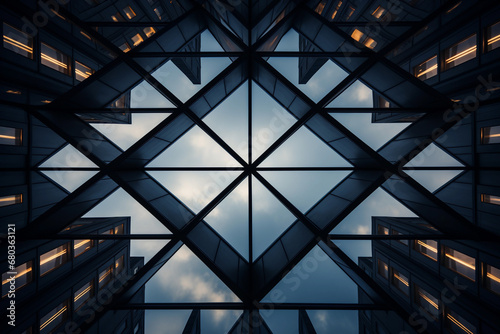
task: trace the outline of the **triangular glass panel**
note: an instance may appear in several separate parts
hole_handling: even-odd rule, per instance
[[[197,126],[195,126],[185,134],[149,163],[148,167],[234,167],[240,165],[229,154],[201,129]]]
[[[145,240],[135,239],[130,241],[130,250],[131,256],[144,257],[144,263],[146,263],[162,249],[169,241],[164,239],[152,240],[151,239]]]
[[[294,52],[298,52],[299,50],[299,34],[293,29],[291,29],[286,33],[284,35],[279,42],[274,51],[282,52],[285,51]],[[270,29],[272,28],[271,26]]]
[[[79,151],[71,145],[68,144],[51,156],[46,160],[38,167],[43,168],[49,168],[72,167],[78,167],[99,168],[92,161]]]
[[[298,310],[278,310],[274,309],[270,310],[264,309],[260,311],[262,317],[271,330],[273,334],[280,334],[299,333],[298,320]]]
[[[374,150],[378,149],[395,136],[412,123],[376,123],[372,122],[372,113],[337,113],[333,112],[329,114],[333,117],[360,139]]]
[[[309,209],[347,176],[351,172],[347,171],[262,171],[261,174],[295,206],[304,213]]]
[[[202,209],[212,200],[240,174],[236,171],[148,171],[149,174],[194,212],[197,213]]]
[[[345,167],[352,167],[350,163],[348,162],[329,146],[322,141],[308,129],[306,127],[302,127],[296,132],[264,161],[261,165],[263,167]]]
[[[373,93],[371,89],[358,80],[351,85],[335,99],[326,106],[329,108],[373,108]]]
[[[67,191],[72,192],[77,189],[97,173],[97,171],[93,171],[61,170],[41,170],[41,174],[42,173],[61,186],[67,190]]]
[[[248,84],[244,83],[203,119],[206,124],[213,130],[234,150],[247,162],[248,156]]]
[[[248,261],[249,258],[249,227],[248,222],[249,218],[248,183],[248,178],[237,187],[221,202],[203,219],[211,226]]]
[[[346,217],[332,230],[332,233],[337,234],[359,234],[368,235],[375,234],[372,230],[372,216],[414,217],[416,217],[414,213],[381,188],[379,188],[371,194]]]
[[[453,179],[459,175],[464,171],[458,170],[407,170],[406,173],[423,186],[430,192],[434,192]]]
[[[311,77],[306,84],[299,84],[299,57],[270,57],[267,62],[271,65],[312,100],[317,103],[328,93],[338,85],[348,74],[341,68],[330,60],[326,61]],[[307,59],[314,60],[314,57],[307,57]]]
[[[204,52],[224,52],[224,50],[209,30],[207,28],[201,35],[201,51]]]
[[[287,303],[358,303],[358,286],[342,270],[338,265],[334,262],[316,245],[273,289],[270,293],[263,298],[262,302],[272,302],[271,296],[276,296],[277,291]]]
[[[180,302],[241,302],[238,298],[208,267],[194,254],[186,246],[182,246],[145,285],[146,300],[149,302],[161,302],[165,303]]]
[[[131,217],[131,234],[165,234],[171,232],[147,210],[133,198],[124,190],[120,188],[113,193],[88,212],[83,217],[87,218],[92,217],[106,217],[129,216]]]
[[[358,310],[308,310],[307,312],[317,334],[331,334],[331,329],[335,327],[335,332],[346,334],[356,334],[360,333],[359,329]]]
[[[253,228],[252,232],[253,240],[253,252],[252,257],[255,259],[275,240],[296,220],[295,216],[290,213],[277,198],[272,195],[269,190],[262,185],[259,181],[252,177],[252,220]]]
[[[406,164],[404,167],[463,167],[464,165],[459,161],[435,144],[432,143],[423,150]]]
[[[201,313],[201,333],[228,333],[231,328],[241,315],[243,311],[239,310],[202,310]]]
[[[188,320],[192,311],[190,310],[145,310],[145,328],[144,333],[183,333]],[[168,327],[165,325],[168,324]]]
[[[165,97],[156,89],[147,82],[144,81],[131,90],[130,103],[130,108],[175,108],[175,105]]]
[[[107,123],[106,124],[100,123],[91,123],[92,126],[121,148],[122,150],[126,150],[170,115],[169,113],[133,113],[131,124],[125,124],[115,123],[111,124]]]
[[[156,79],[182,102],[186,102],[190,98],[221,72],[232,63],[228,57],[206,57],[204,58],[198,59],[201,70],[201,84],[193,84],[191,80],[175,65],[173,61],[169,61],[152,73],[152,76]]]
[[[296,122],[296,119],[255,83],[252,81],[252,156],[254,161]]]

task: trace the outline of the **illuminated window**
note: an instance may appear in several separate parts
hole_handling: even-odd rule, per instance
[[[342,1],[338,1],[338,2],[333,13],[332,12],[331,20],[333,20],[336,16],[337,15],[339,10],[342,5]]]
[[[481,201],[485,203],[491,204],[500,205],[500,196],[490,195],[485,194],[481,194]]]
[[[500,142],[500,126],[492,126],[490,127],[485,127],[481,128],[481,144],[499,144]]]
[[[128,43],[124,42],[126,43],[123,44],[119,47],[122,51],[126,53],[130,51],[131,49],[131,48]]]
[[[355,11],[355,8],[351,6],[348,7],[350,8],[348,8],[345,21],[348,21],[352,16]]]
[[[76,310],[85,304],[94,294],[94,285],[92,281],[90,281],[74,293],[74,309]]]
[[[122,224],[120,225],[115,227],[114,229],[114,233],[115,235],[124,234],[124,225]]]
[[[386,13],[386,9],[382,8],[384,7],[378,6],[375,10],[371,15],[375,17],[376,19],[380,19],[381,16],[385,13]]]
[[[6,90],[6,93],[16,95],[21,95],[22,93],[22,92],[18,90],[14,90],[8,89],[10,90]]]
[[[160,21],[162,18],[163,11],[161,7],[157,7],[159,8],[154,8],[154,11]]]
[[[119,12],[115,13],[115,14],[111,16],[111,19],[115,22],[120,22],[125,21],[122,15]]]
[[[326,2],[327,1],[323,1],[321,2],[317,5],[317,6],[315,10],[315,12],[321,15],[324,9]]]
[[[91,249],[93,246],[93,240],[88,239],[86,240],[74,240],[74,257],[76,257]]]
[[[417,285],[415,285],[415,300],[416,304],[420,306],[432,316],[432,317],[437,318],[439,314],[439,303],[438,299]]]
[[[386,99],[381,96],[378,97],[379,103],[379,107],[382,108],[390,108],[390,102],[386,100]]]
[[[444,69],[446,70],[452,68],[461,64],[476,57],[477,47],[476,38],[475,34],[455,44],[444,51]]]
[[[123,9],[123,13],[124,12],[126,17],[130,20],[134,18],[136,15],[136,14],[133,9],[129,6],[127,6],[127,7]]]
[[[486,33],[486,50],[487,52],[495,49],[499,47],[500,47],[500,22],[498,22],[487,28]]]
[[[87,39],[92,40],[91,36],[90,36],[83,31],[80,31],[80,34],[87,38]]]
[[[404,245],[408,246],[408,240],[403,239],[399,239],[396,241]],[[404,234],[394,229],[392,231],[392,235],[395,235],[400,236],[404,235]]]
[[[68,56],[42,42],[41,47],[41,63],[46,66],[60,72],[65,74],[70,75],[70,60]]]
[[[497,268],[486,264],[485,267],[484,283],[486,288],[500,295],[500,269]]]
[[[361,43],[367,47],[371,49],[373,49],[377,44],[377,42],[371,38],[366,36],[364,33],[357,29],[354,29],[354,30],[351,35],[352,38]]]
[[[75,61],[75,76],[76,80],[81,81],[83,81],[93,74],[94,74],[94,70],[87,66],[77,61]]]
[[[354,29],[354,30],[351,35],[352,38],[359,42],[361,42],[361,39],[364,39],[365,35],[364,33],[357,29]]]
[[[437,59],[437,55],[436,55],[431,58],[425,61],[414,68],[414,75],[418,78],[422,80],[425,80],[434,76],[437,75],[437,70],[438,66]]]
[[[111,265],[108,267],[99,274],[99,289],[101,289],[112,280],[113,269],[113,265]]]
[[[0,196],[0,207],[3,207],[16,204],[22,203],[22,194],[17,194],[19,195],[12,195],[4,196]]]
[[[388,279],[389,277],[389,268],[387,264],[383,261],[379,259],[377,259],[377,270],[378,274],[382,276],[383,278]]]
[[[142,43],[144,40],[140,34],[137,34],[133,36],[132,35],[131,39],[133,42],[133,46],[136,46]]]
[[[149,38],[150,37],[156,33],[155,29],[152,27],[147,27],[143,29],[144,34]]]
[[[375,48],[377,44],[377,42],[371,38],[369,36],[368,39],[367,37],[363,43],[365,46],[371,49]]]
[[[453,7],[448,10],[447,10],[445,14],[449,14],[450,13],[454,10],[461,5],[462,1],[459,2],[453,6]]]
[[[386,227],[382,225],[378,225],[377,228],[377,234],[380,235],[389,235],[389,229]]]
[[[437,261],[437,242],[433,240],[415,240],[414,248],[420,253],[435,261]]]
[[[391,282],[392,280],[392,285],[402,292],[406,295],[409,295],[409,279],[398,271],[394,269],[392,269],[392,277]]]
[[[33,37],[3,22],[3,47],[7,49],[30,59],[33,59]]]
[[[4,297],[8,294],[10,287],[10,281],[13,276],[15,280],[15,289],[16,291],[31,282],[33,277],[32,278],[33,273],[32,268],[32,261],[29,261],[16,267],[12,272],[17,274],[10,274],[7,272],[2,275],[2,297]]]
[[[448,247],[444,247],[444,266],[474,281],[475,281],[475,258],[464,254]]]
[[[101,235],[113,235],[114,233],[114,229],[109,229],[111,230],[107,230],[101,233]],[[99,243],[103,243],[105,240],[106,239],[103,239],[99,240]]]
[[[116,276],[120,274],[123,271],[124,267],[124,257],[123,255],[115,261],[115,274]]]
[[[448,330],[449,330],[453,333],[460,334],[473,334],[477,333],[476,327],[455,312],[447,308],[445,316],[445,324]]]
[[[0,126],[0,145],[12,145],[17,146],[22,145],[22,129]]]
[[[47,314],[40,319],[40,333],[51,333],[58,327],[67,319],[68,315],[68,308],[69,304],[68,299],[53,309]]]
[[[60,246],[40,256],[40,277],[55,269],[59,267],[67,262],[69,258],[69,243]]]

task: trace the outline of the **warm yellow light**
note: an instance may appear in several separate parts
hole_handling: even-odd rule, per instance
[[[419,245],[435,253],[437,253],[437,249],[436,248],[429,245],[420,240],[417,241]]]
[[[0,138],[5,139],[14,139],[15,141],[16,137],[14,136],[4,135],[0,135]],[[2,201],[1,199],[0,201]]]
[[[75,69],[75,73],[80,76],[84,78],[85,79],[86,79],[91,75],[93,74],[88,71],[84,72],[78,69]]]
[[[52,102],[51,100],[43,100],[40,102],[48,104]]]
[[[84,289],[81,293],[74,297],[74,302],[75,302],[87,293],[89,292],[92,287],[90,284],[86,289]]]
[[[367,38],[363,43],[365,46],[371,49],[373,49],[377,44],[377,42],[371,38]]]
[[[486,277],[487,275],[487,279],[488,278],[498,283],[500,283],[500,278],[496,276],[491,273],[487,273]]]
[[[380,6],[379,5],[371,15],[378,19],[386,12],[386,10]]]
[[[397,274],[394,273],[394,277],[400,281],[402,283],[407,286],[409,286],[409,285],[408,281],[407,281],[401,277]]]
[[[364,35],[364,33],[357,29],[355,29],[351,35],[352,38],[359,42]]]
[[[475,270],[475,265],[470,264],[464,261],[449,254],[445,254],[446,256],[447,257],[467,267],[473,270]]]
[[[475,45],[471,47],[451,57],[447,59],[446,58],[446,63],[450,63],[459,59],[471,53],[476,52],[477,46]]]
[[[419,295],[431,305],[435,308],[438,309],[438,305],[432,300],[423,293],[420,291],[419,290]]]
[[[129,6],[124,10],[128,19],[131,19],[135,17],[136,15],[136,14],[130,6]]]
[[[67,250],[65,249],[45,259],[40,261],[40,265],[43,265],[50,261],[67,253]]]
[[[17,95],[23,94],[20,92],[22,91],[15,90],[7,90],[6,93]]]
[[[43,53],[41,54],[41,58],[50,62],[56,65],[65,69],[69,68],[68,67],[68,65],[49,56]]]
[[[32,267],[28,268],[20,272],[15,275],[15,279],[16,279],[32,271]],[[11,279],[7,279],[2,281],[2,285],[3,285],[9,282],[10,280]]]
[[[112,269],[108,269],[99,279],[99,283],[103,281],[107,276],[111,274]]]
[[[449,314],[447,314],[447,318],[450,320],[461,329],[465,332],[469,334],[475,334],[471,331],[456,319],[452,316]]]
[[[67,306],[64,306],[63,308],[56,313],[44,323],[40,326],[40,330],[42,330],[54,320],[67,310]]]
[[[342,4],[342,1],[339,1],[336,8],[331,17],[332,21],[334,19],[338,12],[338,11],[340,8]]]
[[[419,77],[430,72],[434,70],[436,70],[438,65],[436,64],[434,65],[422,72],[417,75],[417,77]]]
[[[488,45],[490,45],[496,42],[500,41],[500,35],[498,35],[493,37],[489,39],[488,40]]]
[[[16,40],[4,35],[4,42],[5,42],[23,50],[31,54],[32,54],[33,50],[33,48],[26,45]]]
[[[88,240],[84,240],[80,242],[79,243],[74,245],[74,249],[80,248],[82,246],[88,243],[90,243],[90,239]]]

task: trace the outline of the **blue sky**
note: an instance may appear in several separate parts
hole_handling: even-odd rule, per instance
[[[245,257],[249,259],[248,230],[248,183],[252,182],[254,258],[263,252],[296,218],[256,179],[247,179],[207,216],[206,221]],[[185,246],[146,284],[146,302],[195,302],[238,301],[237,297]],[[279,291],[287,302],[330,302],[357,303],[357,286],[316,246],[274,289],[263,301],[272,301],[272,294]],[[234,171],[200,172],[148,171],[151,175],[195,212],[199,211],[239,174]],[[235,160],[196,125],[185,135],[150,163],[148,167],[211,166],[239,166]],[[347,175],[350,171],[320,172],[279,172],[268,171],[260,173],[304,213]],[[263,162],[262,167],[295,166],[301,167],[320,166],[351,167],[349,163],[327,146],[304,126]],[[247,114],[248,88],[246,82],[210,114],[204,118],[205,122],[244,159],[248,159],[248,121]],[[262,153],[297,120],[253,82],[252,143],[254,160]],[[371,216],[415,216],[411,212],[382,189],[378,189],[340,223],[331,233],[371,234]],[[169,233],[167,229],[122,189],[118,189],[84,217],[132,216],[132,233]],[[298,85],[298,58],[270,58],[268,62],[312,99],[317,102],[348,74],[329,60],[306,85]],[[182,101],[186,101],[230,63],[228,58],[202,59],[202,85],[193,85],[170,61],[152,74]],[[371,114],[332,114],[332,116],[376,150],[409,124],[371,124]],[[128,148],[161,121],[168,117],[168,113],[132,114],[132,124],[92,124],[124,150]],[[328,328],[342,328],[342,333],[357,333],[357,311],[307,311],[318,333],[329,333]],[[146,319],[147,333],[180,333],[189,315],[189,311],[148,311]],[[328,107],[372,107],[372,91],[361,82],[357,82],[331,103]],[[241,312],[233,311],[202,311],[202,327],[204,333],[222,333],[230,328]],[[297,311],[274,311],[261,314],[275,333],[298,333]],[[93,164],[69,144],[41,166],[49,168],[72,166],[95,168]],[[147,83],[143,83],[132,90],[132,107],[174,107]],[[435,145],[431,145],[407,165],[416,166],[462,166],[458,161],[450,157]],[[44,172],[68,190],[73,191],[96,171],[64,172],[55,170]],[[409,174],[432,192],[460,171],[427,172],[413,171]],[[163,240],[133,240],[131,244],[131,256],[144,256],[146,261],[167,243]],[[371,241],[338,241],[338,245],[356,262],[359,256],[371,256]],[[298,35],[291,30],[283,39],[277,50],[298,50]],[[202,50],[221,51],[211,35],[205,31],[202,37]],[[306,279],[299,274],[300,267],[306,270]],[[315,260],[317,264],[312,271],[311,265]]]

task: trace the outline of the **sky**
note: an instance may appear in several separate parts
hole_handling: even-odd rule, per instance
[[[255,177],[246,179],[204,219],[245,258],[249,260],[248,187],[252,182],[253,258],[258,256],[296,219]],[[184,245],[146,285],[146,302],[235,302],[239,299]],[[324,302],[357,303],[357,287],[344,272],[316,246],[294,269],[286,275],[263,300],[272,301],[277,294],[287,302]],[[238,176],[238,171],[199,172],[157,171],[149,170],[149,174],[192,210],[196,214]],[[149,163],[148,167],[164,167],[239,166],[237,162],[203,131],[197,125]],[[294,171],[286,172],[262,171],[261,175],[283,194],[295,206],[304,213],[351,172],[347,171]],[[266,167],[304,167],[319,166],[352,167],[349,163],[303,126],[261,164]],[[203,120],[244,159],[248,162],[248,87],[246,82]],[[254,160],[297,121],[256,84],[252,82],[252,155]],[[377,189],[338,225],[331,233],[350,234],[371,234],[371,216],[414,217],[413,213],[383,190]],[[131,233],[170,233],[164,226],[122,189],[118,189],[83,217],[131,216]],[[330,60],[305,85],[298,85],[298,58],[271,58],[267,61],[316,103],[348,74]],[[202,58],[202,85],[193,85],[171,61],[152,74],[182,101],[186,101],[230,63],[228,58]],[[68,144],[41,166],[50,169],[43,172],[69,191],[73,191],[94,174],[96,170],[63,172],[56,168],[73,166],[96,168],[93,163]],[[371,147],[376,150],[410,124],[371,124],[371,114],[335,113],[331,115]],[[125,151],[160,122],[169,117],[168,113],[132,114],[132,124],[91,124]],[[357,311],[318,311],[307,311],[318,333],[330,333],[329,329],[338,327],[341,333],[358,333]],[[146,311],[146,333],[180,333],[189,317],[190,311]],[[372,107],[372,91],[362,83],[357,82],[327,106],[332,107]],[[221,333],[230,330],[241,311],[202,311],[202,333]],[[298,333],[297,311],[274,311],[262,311],[263,317],[275,334]],[[145,82],[132,89],[132,107],[175,107]],[[463,166],[433,144],[409,162],[407,166]],[[426,172],[409,170],[410,175],[432,192],[461,172],[457,171]],[[131,256],[144,256],[146,262],[169,241],[163,240],[132,240]],[[371,241],[336,241],[340,248],[356,263],[361,256],[371,256]],[[298,34],[291,31],[282,40],[277,50],[298,50]],[[221,51],[212,36],[206,31],[202,36],[202,50]]]

